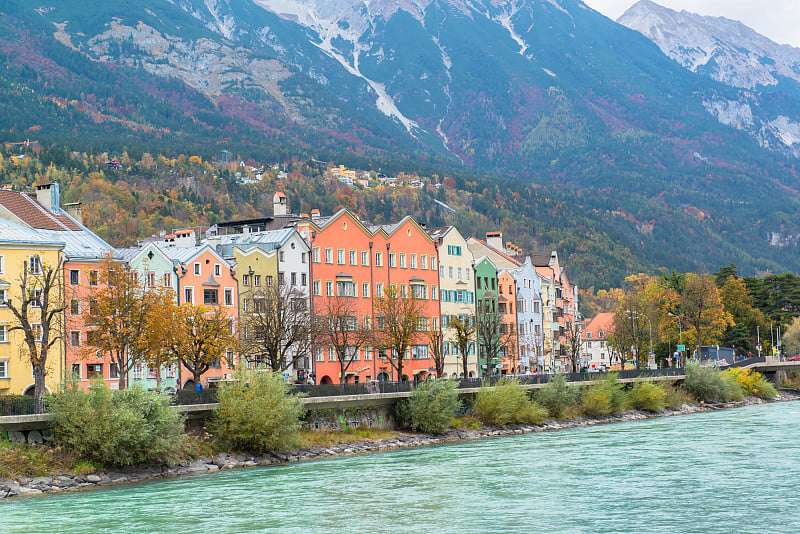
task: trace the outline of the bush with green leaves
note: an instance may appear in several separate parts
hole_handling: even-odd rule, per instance
[[[579,395],[579,389],[566,385],[566,378],[560,374],[552,377],[546,385],[535,394],[534,400],[548,411],[549,416],[554,419],[560,419],[564,417],[576,401]]]
[[[237,372],[237,380],[223,383],[219,387],[217,398],[219,404],[209,424],[209,428],[221,444],[229,446],[236,450],[245,450],[257,453],[295,448],[299,442],[299,433],[302,427],[301,419],[306,411],[299,395],[290,393],[289,386],[280,374],[264,369]]]
[[[408,398],[397,403],[394,408],[395,421],[399,426],[426,433],[437,434],[445,432],[449,427],[452,418],[459,408],[461,403],[458,397],[457,381],[451,379],[445,380],[426,381],[418,385],[410,394]]]
[[[659,384],[652,382],[639,382],[634,385],[628,394],[629,405],[634,409],[639,410],[653,412],[661,412],[665,406],[667,394],[666,390]]]
[[[686,367],[686,379],[683,387],[698,400],[705,402],[725,402],[733,400],[743,400],[744,394],[742,389],[734,377],[727,376],[715,368],[704,366],[696,362],[689,362]]]
[[[581,400],[581,408],[585,415],[592,417],[596,417],[603,416],[624,411],[627,406],[627,395],[623,388],[623,385],[617,382],[617,373],[609,373],[600,382],[584,388]]]
[[[662,388],[665,392],[664,403],[666,408],[675,409],[680,409],[684,404],[691,405],[696,403],[696,399],[687,391],[682,387],[674,383],[666,384],[667,385],[662,384]]]
[[[530,398],[529,394],[516,379],[501,381],[493,387],[486,385],[482,386],[477,394],[475,401],[472,407],[473,414],[484,424],[503,427],[509,424],[540,424],[548,415],[548,411]]]
[[[162,394],[146,391],[138,386],[118,391],[111,391],[103,382],[95,381],[90,386],[88,392],[73,384],[51,398],[50,403],[53,416],[53,434],[55,443],[65,447],[77,458],[105,466],[125,466],[148,462],[176,463],[184,454],[188,438],[184,432],[184,420],[174,407],[170,406],[168,397]]]

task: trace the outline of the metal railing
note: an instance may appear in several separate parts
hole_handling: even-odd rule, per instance
[[[47,409],[44,399],[36,402],[33,397],[22,395],[0,395],[0,416],[10,416],[31,415],[41,413],[45,413]]]

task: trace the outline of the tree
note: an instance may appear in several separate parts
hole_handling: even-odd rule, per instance
[[[228,350],[237,350],[238,340],[230,319],[222,307],[207,308],[190,304],[184,304],[175,308],[173,316],[169,318],[170,330],[164,341],[165,348],[176,360],[181,362],[193,376],[193,382],[198,383],[201,376],[211,368],[215,361],[223,359]]]
[[[726,328],[722,337],[722,342],[727,346],[735,347],[745,353],[755,351],[754,344],[758,327],[766,331],[768,327],[766,319],[761,311],[754,307],[754,300],[743,279],[730,275],[720,289],[720,296],[724,309],[731,317],[733,323]]]
[[[444,334],[440,327],[439,329],[430,329],[427,333],[430,343],[432,360],[433,359],[437,377],[441,377],[444,372],[445,357],[444,352]]]
[[[357,312],[357,299],[353,297],[341,296],[332,296],[318,302],[316,307],[314,332],[316,343],[320,345],[333,347],[340,370],[340,384],[344,384],[346,380],[346,373],[361,348],[371,340],[371,332],[369,328],[360,322]]]
[[[240,321],[240,344],[243,356],[252,362],[262,363],[275,372],[281,372],[293,366],[299,359],[310,355],[311,347],[312,321],[305,297],[301,291],[285,283],[269,286],[266,290],[250,294],[244,301],[243,311]]]
[[[376,298],[375,303],[376,322],[375,327],[375,347],[385,352],[388,360],[397,373],[398,379],[402,379],[404,363],[408,351],[419,332],[427,331],[427,327],[421,324],[427,319],[424,314],[424,301],[413,297],[400,296],[396,286],[389,286],[384,292],[382,297]]]
[[[46,367],[50,349],[62,336],[59,326],[59,318],[66,307],[62,292],[62,274],[63,258],[54,265],[43,264],[39,255],[30,255],[31,260],[24,262],[18,285],[19,295],[8,294],[5,304],[15,317],[15,323],[9,327],[8,331],[22,331],[34,377],[34,395],[35,405],[39,408],[45,391]]]
[[[583,342],[581,338],[581,330],[580,323],[577,321],[566,322],[565,335],[567,356],[570,362],[571,372],[578,372],[578,366],[581,348],[582,348]]]
[[[458,351],[461,355],[463,376],[466,378],[468,375],[467,367],[468,363],[468,355],[473,344],[473,337],[476,331],[474,323],[468,319],[464,320],[460,317],[455,316],[449,321],[449,327],[454,329],[455,333],[455,344]]]
[[[717,286],[708,274],[698,275],[690,272],[686,276],[686,284],[684,290],[679,297],[681,316],[694,329],[697,341],[696,346],[700,347],[705,340],[711,341],[717,340],[728,325],[732,324],[730,316],[724,309]]]
[[[789,328],[784,333],[782,337],[783,351],[790,356],[800,355],[800,317],[794,319]]]
[[[120,390],[126,388],[128,374],[139,361],[155,362],[165,358],[161,336],[154,336],[153,332],[161,332],[170,328],[169,318],[174,316],[175,300],[174,292],[169,287],[147,287],[146,283],[130,265],[117,261],[108,255],[102,262],[97,289],[90,294],[89,306],[85,316],[85,324],[92,329],[87,335],[87,344],[83,351],[86,358],[99,350],[110,355],[113,364],[117,366]]]
[[[477,343],[481,350],[482,354],[486,356],[486,375],[492,375],[492,361],[499,359],[502,350],[513,340],[514,334],[514,325],[504,323],[500,313],[486,309],[480,309],[476,318],[476,323]]]

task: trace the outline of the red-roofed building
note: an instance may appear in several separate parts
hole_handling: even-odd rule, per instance
[[[581,334],[582,344],[580,355],[580,366],[587,369],[605,371],[620,360],[608,342],[608,336],[613,333],[614,321],[614,313],[600,313],[591,319],[585,321]]]

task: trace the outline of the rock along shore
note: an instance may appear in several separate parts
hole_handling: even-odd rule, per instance
[[[631,411],[599,418],[579,417],[561,421],[548,420],[539,425],[512,425],[505,428],[455,429],[438,436],[423,434],[405,433],[389,439],[360,441],[327,447],[317,446],[291,451],[275,452],[265,455],[220,453],[211,457],[202,457],[173,466],[159,465],[149,465],[107,470],[85,475],[62,474],[32,478],[0,479],[0,498],[89,489],[111,485],[250,467],[275,465],[340,456],[354,455],[493,437],[557,430],[595,425],[697,413],[764,403],[800,400],[800,391],[782,390],[778,398],[768,402],[757,398],[748,398],[744,401],[718,404],[683,405],[680,409],[663,411],[659,413]]]

